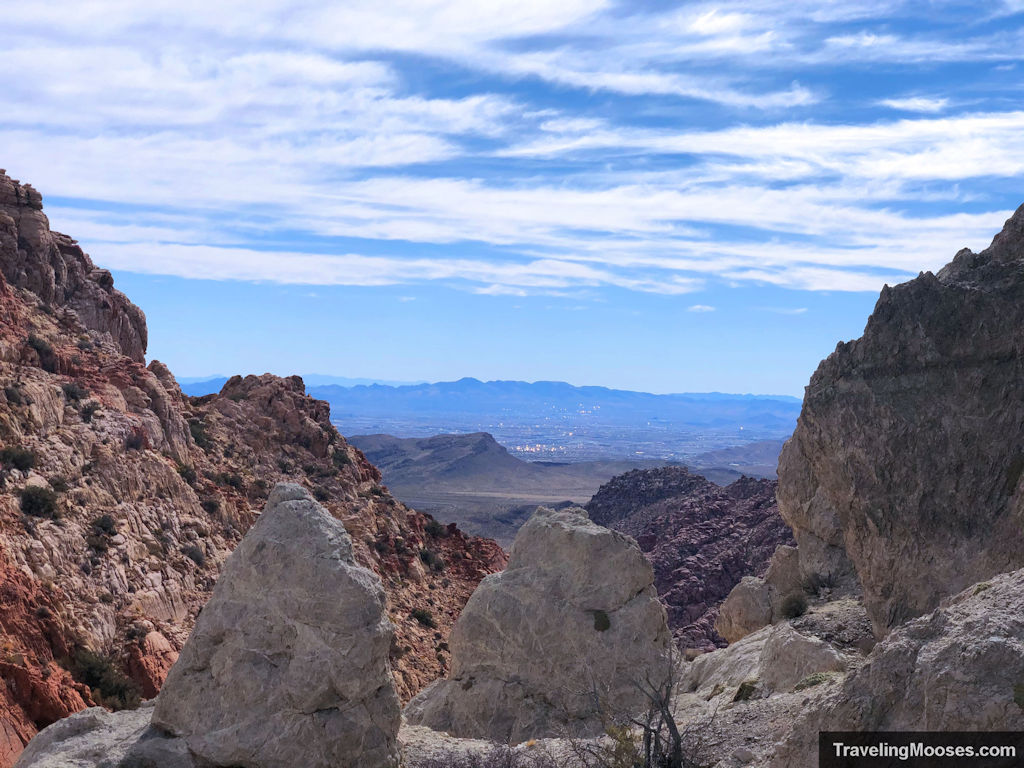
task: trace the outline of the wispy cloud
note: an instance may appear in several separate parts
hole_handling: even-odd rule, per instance
[[[700,313],[704,313],[713,312],[717,309],[714,306],[698,304],[694,304],[687,308],[689,312]]]
[[[438,281],[478,293],[516,295],[616,289],[675,295],[721,284],[760,283],[804,290],[870,291],[940,265],[961,246],[983,247],[1012,209],[1024,169],[1024,120],[1016,77],[995,67],[1020,61],[1024,44],[1016,1],[1003,3],[1001,18],[981,17],[967,3],[937,1],[926,19],[912,0],[696,2],[663,9],[598,0],[499,0],[485,7],[469,1],[322,4],[298,0],[95,2],[54,1],[6,8],[0,40],[5,66],[19,74],[0,93],[0,163],[46,192],[53,224],[80,237],[101,263],[124,270],[210,279],[333,285],[393,285]],[[973,62],[957,78],[935,63]]]

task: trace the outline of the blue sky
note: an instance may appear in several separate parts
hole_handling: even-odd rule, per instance
[[[1022,199],[1024,167],[1024,0],[984,3],[767,0],[712,3],[503,0],[362,2],[57,0],[13,5],[0,29],[0,166],[43,191],[52,226],[76,237],[150,318],[151,352],[182,376],[271,370],[404,380],[478,378],[556,379],[661,392],[710,390],[799,394],[821,356],[860,333],[881,286],[941,267],[960,247],[983,248]]]

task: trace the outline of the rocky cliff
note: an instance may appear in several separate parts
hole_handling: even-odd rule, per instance
[[[97,268],[70,237],[50,232],[38,193],[0,173],[0,664],[0,766],[8,766],[37,729],[94,702],[120,707],[156,693],[213,588],[222,563],[252,524],[275,482],[288,481],[307,487],[351,532],[356,560],[382,576],[396,633],[391,650],[397,689],[405,699],[448,670],[447,632],[479,580],[504,565],[504,554],[494,542],[470,538],[396,502],[381,484],[379,472],[330,425],[327,405],[306,396],[301,379],[264,376],[231,379],[219,394],[195,399],[183,396],[169,370],[156,360],[145,366],[146,331],[143,313],[113,288],[109,273]]]
[[[780,512],[794,528],[805,573],[842,572],[852,563],[877,634],[933,609],[941,598],[992,575],[1024,565],[1020,534],[1024,523],[1024,452],[1024,221],[1024,207],[1011,218],[989,248],[978,254],[963,249],[937,274],[925,273],[906,283],[884,289],[860,339],[839,345],[811,377],[795,434],[781,454],[779,470]]]
[[[743,478],[723,488],[680,467],[633,471],[617,477],[602,486],[586,507],[594,521],[632,536],[653,565],[657,590],[667,605],[669,624],[682,647],[709,650],[725,642],[714,628],[720,604],[745,574],[763,574],[776,547],[793,542],[791,534],[779,515],[775,500],[775,482]]]

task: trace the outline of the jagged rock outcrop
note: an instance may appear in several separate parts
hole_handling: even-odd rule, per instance
[[[685,648],[709,650],[724,644],[722,636],[729,637],[714,628],[721,603],[746,574],[763,574],[776,547],[792,542],[792,535],[777,512],[774,481],[743,478],[723,488],[679,466],[647,470],[637,470],[618,476],[604,485],[586,506],[594,521],[634,537],[654,567],[656,588],[667,606],[669,625],[678,643]]]
[[[0,660],[0,768],[8,768],[31,736],[60,717],[96,703],[117,707],[158,691],[211,591],[224,561],[254,521],[275,482],[297,482],[310,490],[351,533],[356,561],[382,576],[396,633],[391,653],[396,685],[403,701],[450,669],[446,636],[477,582],[504,565],[504,554],[496,543],[474,538],[399,504],[381,484],[380,475],[332,426],[326,405],[306,395],[301,379],[265,375],[231,379],[220,394],[197,399],[183,396],[170,371],[156,360],[144,367],[145,321],[125,306],[105,278],[89,281],[91,263],[63,236],[48,231],[38,194],[0,174],[0,641],[6,652]],[[430,614],[430,627],[415,617]]]
[[[875,648],[866,663],[844,681],[827,700],[801,714],[793,734],[779,750],[772,765],[781,768],[809,765],[817,753],[817,731],[1016,731],[1024,729],[1024,569],[983,581],[948,599],[938,609],[891,631]]]
[[[113,280],[109,271],[97,268],[72,238],[50,231],[48,219],[42,211],[42,196],[29,185],[21,185],[0,168],[0,269],[8,283],[36,294],[47,306],[74,311],[78,320],[85,328],[108,335],[125,356],[143,363],[147,345],[147,330],[144,313],[113,287]]]
[[[842,566],[838,536],[864,590],[865,601],[878,635],[934,608],[942,597],[995,574],[1024,565],[1020,536],[1024,520],[1024,495],[1021,484],[1024,456],[1024,334],[1024,206],[980,255],[963,249],[947,267],[883,291],[861,339],[840,345],[819,367],[808,386],[796,432],[782,452],[779,469],[780,512],[795,529],[805,570]]]
[[[772,556],[764,577],[746,576],[730,592],[720,607],[715,626],[720,635],[731,643],[762,627],[793,617],[788,615],[787,602],[796,599],[806,601],[806,593],[813,590],[812,583],[806,581],[801,571],[798,548],[784,545],[778,547]]]
[[[670,639],[664,611],[657,598],[650,565],[631,538],[593,523],[580,507],[554,511],[540,508],[517,534],[506,570],[483,580],[467,604],[451,636],[452,675],[424,690],[404,711],[408,722],[461,736],[516,742],[548,735],[602,733],[601,707],[619,713],[643,709],[645,703],[635,681],[666,674],[665,655]]]
[[[217,584],[156,703],[153,724],[185,739],[193,753],[217,765],[275,766],[300,764],[309,768],[379,768],[398,765],[397,736],[401,715],[387,657],[394,631],[386,616],[385,595],[378,576],[355,564],[351,540],[343,527],[298,484],[279,484],[271,494],[264,511],[225,564]]]

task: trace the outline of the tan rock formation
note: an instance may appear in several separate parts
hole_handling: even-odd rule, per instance
[[[631,538],[592,523],[582,508],[555,511],[542,508],[518,531],[505,572],[487,577],[472,595],[452,634],[452,674],[412,700],[404,712],[409,722],[462,736],[517,742],[540,736],[602,732],[601,715],[643,709],[645,702],[635,682],[666,675],[665,654],[670,640],[664,609],[656,597],[651,566]]]
[[[245,765],[257,768],[300,764],[309,768],[387,768],[399,764],[397,741],[401,713],[387,657],[394,632],[385,612],[385,595],[378,576],[355,563],[351,540],[343,526],[297,484],[279,484],[271,494],[264,511],[225,564],[217,584],[157,701],[152,723],[165,731],[183,737],[194,754],[216,765]]]

